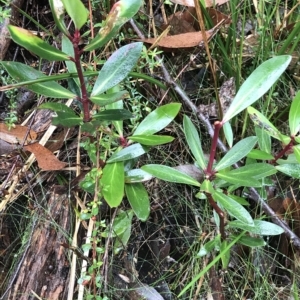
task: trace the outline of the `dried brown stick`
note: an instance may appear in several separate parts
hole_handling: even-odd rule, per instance
[[[173,79],[159,56],[157,58],[160,62],[161,69],[163,73],[166,83],[173,87],[174,91],[179,95],[184,102],[191,110],[202,122],[205,126],[212,139],[214,131],[209,119],[204,116],[201,112],[199,112],[196,106],[187,95],[184,91]],[[272,220],[276,224],[280,226],[284,231],[286,235],[294,245],[296,248],[300,249],[300,239],[290,228],[273,210],[260,196],[256,189],[250,188],[251,195],[248,195],[251,199],[255,201],[262,209]],[[145,39],[143,34],[136,25],[133,20],[129,20],[133,28],[138,35],[140,39]],[[227,153],[228,149],[220,139],[218,139],[218,147],[223,153]],[[239,164],[235,164],[234,167],[239,168]]]

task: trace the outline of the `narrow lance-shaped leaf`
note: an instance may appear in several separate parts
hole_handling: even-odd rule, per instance
[[[164,180],[170,182],[180,183],[187,184],[200,187],[200,183],[197,181],[192,177],[173,168],[166,166],[153,164],[149,164],[142,167],[140,168],[143,170],[158,178],[159,179]]]
[[[28,30],[11,25],[9,25],[8,28],[12,38],[15,42],[23,47],[28,50],[34,53],[40,57],[46,59],[50,61],[63,61],[70,60],[70,57],[65,53],[52,46],[45,42],[40,38],[33,34]]]
[[[289,113],[289,124],[291,135],[294,136],[299,132],[300,126],[300,92],[298,92],[294,98],[291,105]]]
[[[254,223],[252,218],[248,211],[241,205],[237,202],[228,196],[220,192],[216,191],[212,194],[213,198],[220,203],[223,207],[229,214],[230,215],[240,221],[249,226],[254,226]]]
[[[122,0],[116,3],[115,3],[105,21],[104,25],[96,36],[84,49],[84,51],[91,51],[104,45],[111,39],[116,35],[121,26],[131,19],[138,11],[142,4],[142,0]]]
[[[155,146],[165,144],[170,142],[174,140],[174,138],[170,136],[156,135],[134,135],[136,136],[128,137],[128,139],[139,143],[143,145],[151,146]]]
[[[100,71],[94,86],[91,97],[102,93],[115,86],[123,80],[128,74],[136,64],[140,56],[142,49],[142,42],[137,42],[135,43],[131,43],[120,48],[111,55]]]
[[[63,4],[61,0],[49,0],[49,2],[53,17],[57,27],[58,27],[61,32],[68,36],[69,34],[69,33],[64,22],[65,9]]]
[[[46,75],[39,71],[38,71],[31,67],[21,63],[17,62],[10,62],[2,61],[0,63],[6,70],[13,79],[19,82],[24,81],[38,79],[43,77],[48,78]],[[39,94],[53,98],[73,98],[78,97],[68,90],[64,88],[55,82],[44,82],[42,83],[33,84],[28,86],[23,86],[26,88]]]
[[[159,107],[157,108],[148,115],[139,125],[133,134],[133,136],[138,135],[151,135],[163,129],[173,120],[180,110],[181,104],[177,103],[171,103]]]
[[[237,162],[247,155],[252,149],[256,143],[257,141],[257,137],[253,136],[252,137],[248,137],[240,141],[231,148],[226,154],[218,163],[215,168],[216,171],[219,171],[233,165],[233,164]]]
[[[124,161],[132,159],[140,156],[144,154],[148,151],[149,151],[149,148],[145,146],[143,146],[137,143],[129,146],[123,149],[118,152],[114,153],[107,161],[108,164],[113,163],[119,161]]]
[[[198,133],[194,125],[188,116],[184,115],[183,126],[186,139],[190,149],[192,152],[198,164],[203,170],[206,169],[206,165],[207,165],[203,152],[201,143],[199,137]]]
[[[276,166],[276,169],[285,174],[286,174],[291,177],[294,178],[300,179],[300,164],[281,164],[283,165]]]
[[[62,1],[67,12],[71,18],[74,23],[76,29],[80,30],[82,26],[86,23],[88,16],[88,11],[80,0],[62,0]]]
[[[258,68],[254,70],[252,74],[248,77],[239,90],[223,118],[222,123],[227,122],[246,108],[251,105],[267,92],[271,87],[277,80],[285,70],[289,64],[291,60],[291,56],[287,55],[280,56],[274,57],[261,64]]]
[[[129,202],[133,210],[136,215],[141,221],[145,221],[148,219],[150,212],[150,204],[149,197],[147,191],[143,185],[142,183],[134,183],[132,184],[125,184],[125,192]]]

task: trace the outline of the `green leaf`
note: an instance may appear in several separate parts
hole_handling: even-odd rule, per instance
[[[109,109],[95,114],[91,117],[95,120],[110,121],[115,121],[128,119],[132,118],[132,114],[127,110],[123,109]]]
[[[229,222],[228,226],[234,228],[238,228],[244,230],[245,230],[254,234],[263,235],[278,235],[283,233],[284,231],[282,228],[275,224],[266,221],[258,220],[254,220],[254,226],[250,226],[237,220]]]
[[[231,148],[233,144],[233,133],[232,128],[230,122],[226,122],[223,126],[222,129],[223,127],[224,134],[229,147]]]
[[[173,168],[167,166],[152,164],[148,164],[150,165],[145,165],[141,167],[141,169],[160,179],[165,181],[178,183],[189,184],[191,185],[200,187],[200,183],[197,181],[192,177]]]
[[[62,38],[62,50],[67,54],[72,57],[74,57],[74,50],[73,45],[67,36],[63,35]],[[77,73],[77,71],[75,63],[72,61],[67,60],[65,62],[69,73]],[[73,78],[79,88],[80,86],[80,82],[78,76],[77,78]]]
[[[68,36],[69,34],[69,33],[64,22],[65,10],[65,9],[62,2],[60,1],[54,0],[50,0],[49,2],[53,17],[57,27],[58,27],[61,32]]]
[[[131,227],[131,223],[133,215],[133,212],[131,211],[124,211],[120,210],[118,214],[114,220],[112,225],[108,226],[105,231],[100,235],[103,237],[114,237],[118,236],[119,237],[125,232],[128,227]]]
[[[237,169],[227,172],[227,174],[229,174],[233,176],[236,176],[237,180],[240,177],[247,178],[253,178],[258,180],[259,179],[267,177],[276,173],[278,173],[277,172],[274,166],[267,163],[252,163],[254,164],[249,164],[241,167]]]
[[[181,107],[181,104],[177,103],[171,103],[159,107],[157,108],[148,115],[139,125],[133,134],[133,136],[138,135],[151,135],[163,129],[175,118],[179,111]]]
[[[123,91],[116,92],[111,94],[101,94],[97,96],[93,96],[89,98],[92,102],[100,106],[105,106],[112,103],[116,102],[123,99],[127,98],[129,94],[128,91],[123,90]]]
[[[200,190],[205,192],[208,193],[212,194],[214,191],[214,189],[211,181],[206,179],[204,180],[203,180],[202,184],[201,182]]]
[[[228,196],[220,192],[216,191],[212,194],[213,199],[219,202],[226,211],[227,211],[229,215],[235,218],[244,224],[246,224],[251,227],[251,226],[255,226],[252,218],[248,211],[241,205],[237,202]]]
[[[208,255],[211,251],[215,250],[219,250],[220,248],[221,242],[220,235],[217,235],[214,239],[208,242],[202,246],[197,254],[197,257],[202,257]]]
[[[129,137],[128,138],[128,139],[133,141],[138,142],[143,145],[151,146],[155,146],[165,144],[173,141],[174,139],[174,138],[170,136],[156,135],[137,135]]]
[[[228,245],[228,241],[227,240],[223,240],[225,241],[222,241],[220,248],[220,253],[222,253],[221,259],[222,263],[222,269],[226,270],[228,266],[230,261],[230,250],[228,250],[226,251]]]
[[[184,133],[188,144],[190,149],[198,164],[203,170],[207,168],[207,163],[204,156],[201,143],[199,137],[198,133],[194,125],[188,116],[184,115],[183,123]]]
[[[255,127],[255,132],[258,139],[258,143],[260,150],[261,150],[267,153],[271,154],[271,138],[269,134],[267,132],[256,126]]]
[[[288,66],[291,60],[291,56],[287,55],[280,56],[274,57],[261,64],[246,80],[242,85],[239,90],[224,116],[222,122],[223,123],[227,122],[246,108],[251,105],[267,92],[277,80],[285,70]]]
[[[248,153],[247,157],[250,158],[260,160],[270,160],[274,159],[274,156],[270,154],[260,150],[256,149],[253,149]]]
[[[138,144],[134,144],[127,147],[118,152],[114,153],[107,161],[108,164],[120,161],[124,161],[132,159],[140,156],[144,154],[149,151],[149,148],[141,145],[137,143]]]
[[[216,177],[224,180],[229,183],[240,186],[249,187],[261,187],[262,185],[262,183],[255,179],[247,176],[240,176],[238,177],[234,174],[229,173],[231,172],[226,172],[222,173],[220,172],[216,174]]]
[[[296,159],[299,164],[300,162],[300,145],[295,145],[297,146],[293,146],[293,151]]]
[[[104,198],[107,202],[110,207],[118,207],[120,204],[122,200],[124,192],[124,167],[123,162],[116,162],[114,163],[108,164],[107,163],[103,169],[103,174],[100,180],[100,181],[102,188]]]
[[[143,182],[151,180],[153,177],[152,175],[140,169],[132,169],[125,173],[125,183],[130,183]]]
[[[247,110],[250,117],[256,126],[260,128],[266,132],[271,136],[279,140],[281,140],[281,134],[279,130],[262,114],[259,111],[252,107],[248,107]]]
[[[12,62],[0,61],[0,62],[12,78],[17,81],[24,81],[32,79],[32,80],[37,79],[43,77],[49,77],[42,73],[24,64],[16,62]],[[77,96],[61,86],[55,82],[45,82],[43,83],[39,83],[28,86],[23,87],[26,88],[37,93],[48,97],[55,98],[73,98],[77,97]]]
[[[125,184],[125,192],[129,202],[132,208],[138,219],[142,221],[146,221],[148,219],[150,212],[150,204],[149,197],[147,191],[143,185],[142,183],[134,183],[132,184]]]
[[[75,114],[74,112],[56,112],[57,116],[52,119],[52,124],[56,126],[59,125],[69,128],[83,124],[83,119]]]
[[[297,92],[297,93],[292,102],[289,113],[289,126],[290,128],[291,136],[296,136],[300,129],[300,92]]]
[[[142,4],[142,0],[121,0],[116,3],[112,8],[104,23],[104,25],[96,36],[83,50],[86,51],[91,51],[97,48],[99,48],[106,44],[111,39],[116,35],[121,26],[132,18],[138,11]]]
[[[233,165],[233,164],[237,162],[247,155],[252,149],[256,143],[258,138],[254,136],[250,136],[240,141],[231,148],[226,154],[217,164],[215,167],[215,171],[219,171]]]
[[[274,167],[279,171],[285,174],[286,174],[291,177],[294,178],[300,179],[300,164],[284,164]]]
[[[239,243],[246,246],[251,247],[261,247],[266,245],[266,243],[263,238],[259,238],[248,236],[245,235],[239,239]]]
[[[103,66],[99,73],[99,74],[93,88],[91,97],[101,94],[111,88],[115,86],[127,77],[129,73],[136,64],[140,56],[142,49],[143,44],[140,41],[135,43],[131,43],[124,46],[114,52]]]
[[[12,25],[8,25],[9,31],[14,42],[18,44],[28,50],[34,53],[40,57],[46,59],[50,61],[63,61],[70,60],[70,57],[65,53],[52,46],[45,42],[40,38],[33,34],[29,31]]]
[[[88,15],[88,11],[80,0],[61,0],[63,3],[66,10],[68,14],[71,18],[74,23],[76,29],[80,30],[83,25],[87,22]]]

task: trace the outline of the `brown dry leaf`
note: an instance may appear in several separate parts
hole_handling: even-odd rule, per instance
[[[15,125],[15,127],[9,130],[6,124],[2,123],[0,123],[0,139],[12,144],[22,143],[28,131],[28,127],[19,125]],[[37,136],[36,132],[32,130],[31,129],[26,139],[25,144],[31,141],[36,140]]]
[[[53,153],[49,150],[40,144],[38,143],[28,145],[24,146],[24,149],[31,152],[35,155],[38,165],[42,170],[47,171],[55,170],[59,170],[63,169],[66,165],[66,163],[59,161]]]
[[[186,33],[170,36],[163,37],[156,45],[161,47],[177,49],[178,48],[189,48],[198,46],[203,40],[203,38],[201,32],[189,32],[187,33]],[[144,39],[141,41],[151,44],[156,43],[157,39],[155,38],[150,38],[148,39]],[[207,39],[209,39],[212,35],[214,30],[210,30],[206,32]]]
[[[231,23],[231,19],[228,16],[213,8],[208,8],[208,12],[215,26],[223,20],[225,20],[226,21],[222,24],[229,24]]]
[[[230,0],[205,0],[206,7],[212,7],[216,5],[221,5],[226,3]],[[194,0],[171,0],[173,3],[182,5],[186,6],[195,7]]]

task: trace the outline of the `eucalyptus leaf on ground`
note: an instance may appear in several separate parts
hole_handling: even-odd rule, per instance
[[[157,108],[148,115],[139,125],[133,134],[133,136],[138,135],[151,135],[163,129],[175,118],[179,111],[181,107],[181,104],[177,103],[171,103],[159,107]]]
[[[148,219],[150,212],[150,203],[148,193],[143,184],[141,183],[133,183],[131,184],[125,184],[125,192],[129,202],[135,214],[141,221],[145,221]]]
[[[147,165],[144,165],[141,169],[162,180],[164,180],[170,182],[188,184],[200,187],[200,183],[197,181],[192,177],[173,168],[166,166],[162,165],[151,164]]]

